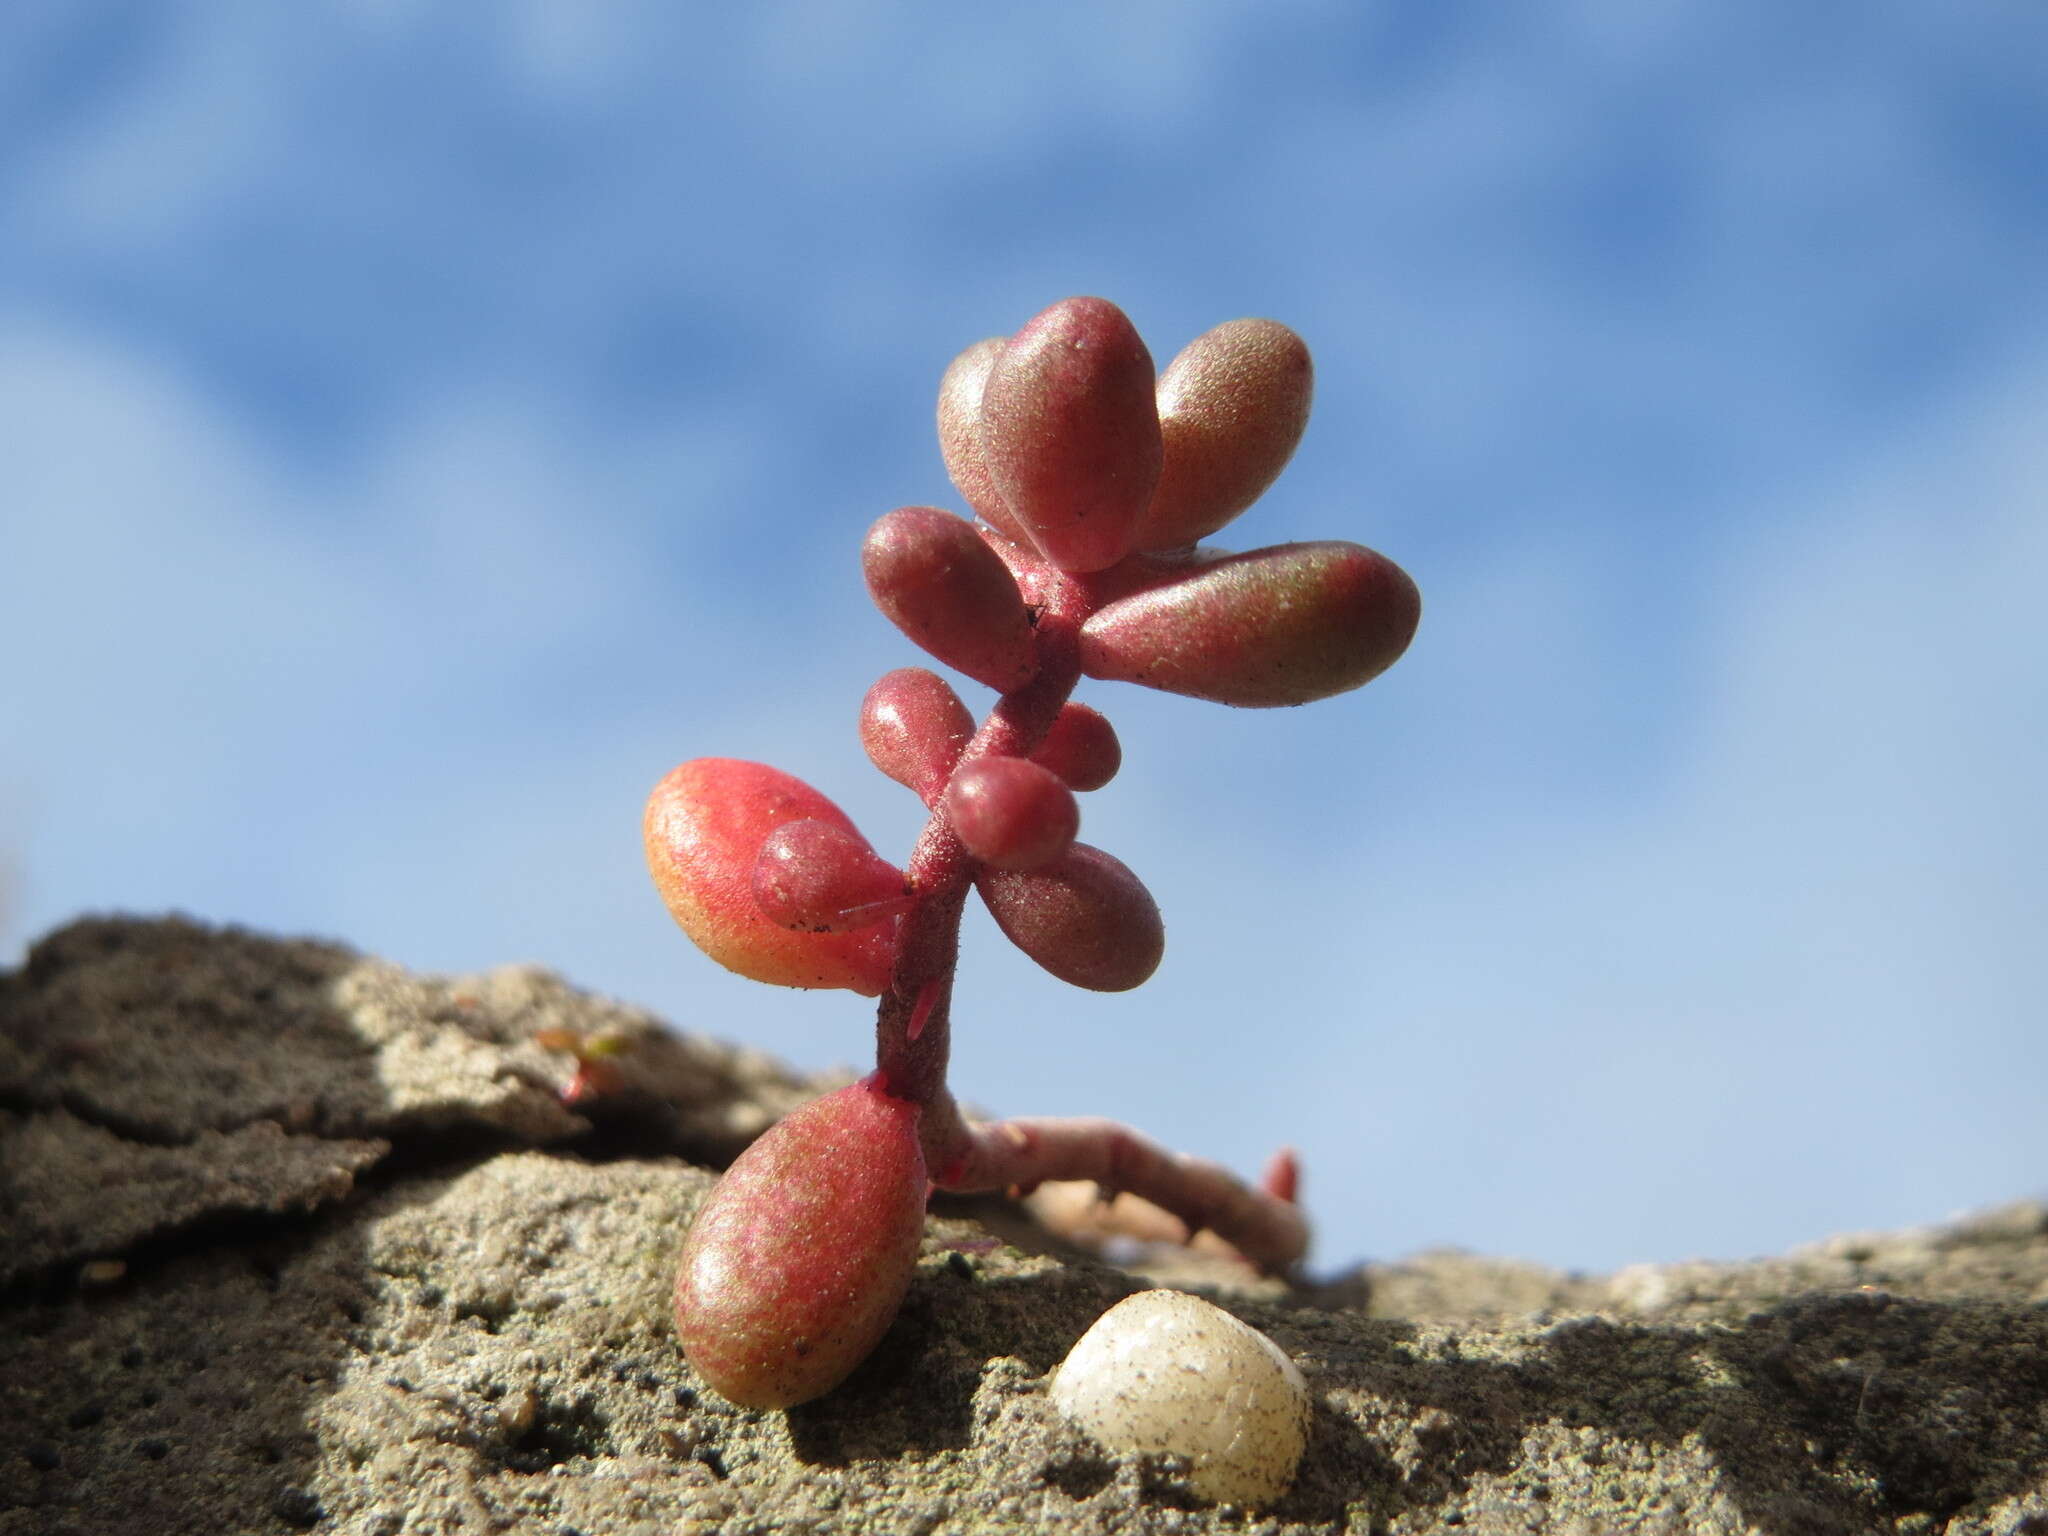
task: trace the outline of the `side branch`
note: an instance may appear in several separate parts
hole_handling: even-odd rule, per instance
[[[1295,1265],[1307,1251],[1310,1230],[1300,1209],[1285,1193],[1292,1181],[1292,1159],[1275,1163],[1286,1172],[1268,1181],[1279,1189],[1253,1189],[1217,1163],[1177,1154],[1118,1122],[1100,1118],[1027,1118],[977,1124],[960,1123],[947,1159],[933,1165],[936,1186],[954,1192],[1032,1188],[1048,1181],[1093,1181],[1110,1196],[1127,1191],[1166,1211],[1185,1225],[1184,1242],[1205,1229],[1216,1233],[1262,1272],[1281,1273]]]

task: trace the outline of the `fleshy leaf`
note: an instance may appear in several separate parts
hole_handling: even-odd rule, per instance
[[[1111,782],[1122,763],[1121,745],[1111,723],[1091,706],[1072,701],[1063,706],[1042,742],[1031,754],[1029,759],[1051,770],[1076,791],[1093,791]]]
[[[768,834],[760,847],[751,886],[758,909],[779,926],[813,933],[848,932],[872,926],[904,913],[914,902],[904,873],[878,856],[864,838],[832,822],[810,818],[781,824]]]
[[[1291,458],[1308,420],[1313,390],[1313,370],[1306,344],[1289,328],[1267,319],[1242,319],[1219,325],[1194,340],[1172,361],[1158,383],[1157,398],[1163,437],[1163,460],[1159,482],[1135,540],[1135,548],[1150,550],[1189,545],[1219,530],[1247,508],[1266,490]]]
[[[981,407],[987,379],[994,362],[1009,343],[1006,337],[993,337],[972,345],[956,357],[942,377],[937,405],[937,425],[943,459],[953,483],[977,515],[1012,540],[1029,545],[1029,536],[1011,514],[989,473],[981,448]]]
[[[1072,845],[1080,819],[1073,791],[1054,771],[1021,757],[987,757],[969,763],[955,774],[942,797],[946,813],[961,842],[978,858],[1005,870],[1036,869],[1053,863]]]
[[[1408,646],[1419,620],[1420,598],[1414,583],[1398,566],[1362,546],[1338,540],[1281,545],[1231,556],[1199,549],[1180,560],[1140,557],[1107,577],[1136,587],[1099,607],[1083,624],[1080,642],[1082,668],[1088,675],[1243,707],[1273,707],[1305,703],[1357,688],[1386,670]]]
[[[1116,306],[1098,298],[1073,298],[1051,306],[1020,329],[990,367],[980,402],[980,454],[988,476],[1011,520],[1053,564],[1068,572],[1104,569],[1127,555],[1159,477],[1162,450],[1152,359],[1128,318]]]
[[[863,747],[872,762],[880,771],[919,795],[928,805],[936,800],[974,731],[973,717],[950,684],[925,668],[905,667],[887,673],[870,688],[862,703],[859,728]]]
[[[1032,628],[1016,583],[1001,558],[966,520],[935,507],[904,507],[883,516],[871,527],[862,547],[863,572],[874,603],[912,641],[943,662],[1001,693],[1027,684],[1035,669]]]
[[[743,1407],[784,1408],[829,1392],[866,1358],[887,1330],[908,1288],[921,1241],[928,1185],[916,1105],[886,1094],[870,1078],[802,1106],[764,1133],[734,1162],[702,1204],[685,1240],[673,1299],[679,1338],[691,1366],[719,1393]]]
[[[1120,991],[1136,987],[1150,977],[1163,957],[1164,933],[1158,909],[1148,890],[1129,868],[1099,848],[1076,842],[1053,866],[1023,873],[984,866],[976,877],[976,886],[1003,933],[1044,969],[1070,984],[1096,991]]]
[[[894,923],[847,933],[798,933],[770,921],[754,900],[753,877],[762,844],[770,832],[786,823],[809,818],[828,822],[858,837],[849,817],[824,795],[792,776],[766,765],[733,759],[703,758],[681,764],[657,785],[648,802],[643,830],[650,871],[676,923],[710,958],[741,975],[774,984],[805,988],[843,988],[874,997],[888,985],[895,944]]]

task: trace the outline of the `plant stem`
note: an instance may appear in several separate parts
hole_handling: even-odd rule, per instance
[[[961,1127],[956,1155],[933,1174],[940,1187],[962,1192],[1006,1189],[1026,1193],[1044,1181],[1094,1181],[1105,1206],[1125,1191],[1176,1217],[1184,1230],[1172,1236],[1186,1243],[1202,1230],[1214,1231],[1255,1267],[1267,1273],[1285,1273],[1308,1248],[1309,1227],[1293,1197],[1298,1170],[1292,1152],[1277,1156],[1259,1188],[1248,1186],[1219,1164],[1174,1153],[1123,1124],[1101,1118],[1019,1118]]]
[[[906,867],[916,904],[903,916],[895,967],[877,1013],[877,1082],[882,1091],[920,1105],[920,1136],[929,1176],[937,1187],[961,1191],[1033,1187],[1042,1181],[1093,1180],[1106,1191],[1128,1191],[1180,1221],[1186,1240],[1205,1228],[1215,1232],[1258,1269],[1276,1274],[1294,1267],[1308,1247],[1308,1226],[1295,1200],[1292,1154],[1275,1164],[1282,1171],[1255,1189],[1216,1164],[1176,1155],[1119,1123],[1096,1119],[1036,1119],[969,1125],[946,1086],[951,1000],[961,914],[977,865],[943,813],[943,788],[931,796],[932,812]],[[990,756],[1027,756],[1043,739],[1079,679],[1079,630],[1094,605],[1083,580],[1048,572],[1032,585],[1041,602],[1034,629],[1038,668],[1031,683],[1000,698],[952,770]]]
[[[906,870],[917,901],[902,919],[898,950],[889,988],[882,994],[877,1019],[877,1072],[885,1092],[940,1111],[932,1119],[957,1125],[944,1085],[950,1044],[950,1006],[961,912],[977,866],[943,812],[943,788],[932,797],[932,813],[911,854]],[[1092,605],[1080,583],[1056,574],[1045,581],[1034,629],[1037,669],[1030,684],[1001,696],[963,752],[954,770],[989,756],[1027,756],[1042,741],[1080,678],[1078,632]]]

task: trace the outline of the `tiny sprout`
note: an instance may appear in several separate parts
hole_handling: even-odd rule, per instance
[[[585,1034],[568,1028],[550,1027],[535,1032],[533,1040],[541,1049],[568,1052],[577,1062],[575,1074],[559,1091],[558,1097],[565,1106],[571,1108],[620,1090],[626,1082],[616,1059],[631,1050],[636,1043],[633,1037],[616,1030],[606,1029]]]
[[[960,354],[941,380],[937,419],[943,463],[974,516],[914,505],[883,515],[861,545],[864,580],[880,612],[932,657],[1001,694],[979,726],[951,685],[925,668],[897,668],[868,690],[857,721],[869,761],[917,795],[931,814],[901,867],[877,854],[838,805],[804,782],[764,764],[707,756],[681,764],[656,785],[642,823],[649,869],[674,919],[706,954],[735,973],[780,986],[843,989],[878,998],[876,1071],[862,1082],[795,1112],[740,1157],[705,1203],[687,1238],[675,1314],[686,1357],[709,1384],[739,1404],[784,1408],[833,1389],[881,1338],[906,1290],[928,1190],[993,1191],[1084,1179],[1148,1202],[1190,1238],[1205,1231],[1261,1271],[1289,1271],[1308,1247],[1291,1156],[1254,1186],[1212,1163],[1177,1155],[1112,1121],[1071,1118],[968,1123],[947,1086],[952,996],[964,904],[978,897],[1006,938],[1062,982],[1104,992],[1136,987],[1161,963],[1166,930],[1141,877],[1106,851],[1078,841],[1077,792],[1098,793],[1118,774],[1123,748],[1106,717],[1069,697],[1084,675],[1241,707],[1292,706],[1361,687],[1403,653],[1420,615],[1414,583],[1384,556],[1343,541],[1279,544],[1237,555],[1198,542],[1242,514],[1286,464],[1308,418],[1313,372],[1301,338],[1271,320],[1230,321],[1192,342],[1160,377],[1130,318],[1104,299],[1071,298]],[[606,1091],[607,1060],[583,1042],[568,1097]],[[1252,1499],[1266,1474],[1220,1473],[1216,1497]]]

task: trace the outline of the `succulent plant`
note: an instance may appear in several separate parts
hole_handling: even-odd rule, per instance
[[[1077,797],[1112,781],[1123,751],[1107,719],[1069,697],[1083,675],[1249,708],[1300,704],[1360,687],[1400,657],[1420,617],[1416,587],[1395,564],[1358,544],[1313,541],[1231,554],[1199,543],[1249,506],[1287,463],[1306,423],[1313,384],[1307,348],[1270,320],[1229,321],[1193,341],[1160,376],[1129,318],[1107,300],[1076,297],[960,354],[941,380],[937,423],[945,464],[974,519],[933,507],[901,507],[872,525],[860,557],[875,605],[928,655],[1000,694],[979,726],[950,684],[923,667],[892,670],[866,692],[859,737],[874,766],[918,795],[931,816],[903,866],[889,864],[825,795],[775,768],[722,757],[687,761],[659,782],[646,808],[645,842],[654,881],[682,929],[717,962],[757,981],[878,996],[877,1067],[869,1078],[790,1115],[739,1157],[703,1205],[688,1238],[675,1301],[684,1351],[708,1384],[739,1404],[788,1407],[837,1386],[884,1333],[909,1282],[927,1190],[1027,1189],[1047,1180],[1083,1179],[1140,1196],[1270,1271],[1296,1264],[1308,1242],[1286,1154],[1256,1187],[1107,1120],[966,1121],[946,1085],[951,999],[963,902],[977,894],[1008,939],[1053,975],[1082,988],[1118,992],[1146,981],[1164,954],[1160,911],[1139,877],[1111,854],[1080,841]]]

